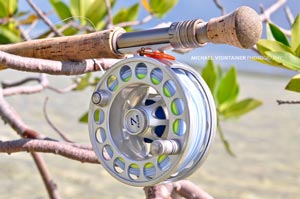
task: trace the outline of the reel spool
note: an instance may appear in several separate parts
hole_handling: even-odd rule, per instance
[[[110,68],[100,80],[92,96],[89,112],[89,129],[92,146],[102,165],[113,177],[126,184],[134,186],[149,186],[168,181],[176,181],[190,175],[199,167],[206,157],[215,133],[216,120],[215,105],[209,89],[201,77],[190,67],[176,61],[138,56],[120,61]]]

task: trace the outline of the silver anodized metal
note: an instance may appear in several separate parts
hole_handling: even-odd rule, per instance
[[[113,177],[126,184],[134,186],[150,186],[161,182],[178,180],[191,174],[201,165],[206,156],[215,132],[216,117],[214,104],[209,89],[195,71],[185,65],[175,61],[154,59],[138,56],[118,62],[107,71],[95,88],[95,92],[102,91],[109,93],[107,103],[103,106],[99,106],[92,97],[89,113],[89,129],[92,145],[102,165]],[[201,109],[198,116],[201,120],[200,131],[195,129],[196,125],[192,123],[193,115],[191,96],[179,75],[181,73],[188,77],[199,94],[201,103],[197,106]],[[196,137],[200,139],[195,142]]]
[[[137,49],[151,47],[151,49],[156,50],[171,48],[178,49],[195,48],[204,46],[206,41],[202,39],[202,33],[205,32],[203,24],[205,24],[200,18],[195,20],[188,20],[179,22],[175,22],[170,25],[170,27],[152,29],[136,32],[131,32],[120,34],[116,40],[116,44],[114,47],[115,51],[123,54],[130,53],[136,53]]]

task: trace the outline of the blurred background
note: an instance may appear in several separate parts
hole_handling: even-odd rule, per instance
[[[201,187],[216,198],[225,199],[295,199],[300,198],[300,143],[300,126],[299,117],[300,105],[278,105],[276,100],[300,100],[300,94],[284,90],[285,85],[296,72],[276,68],[259,64],[249,59],[237,60],[217,60],[217,56],[225,58],[227,56],[258,56],[253,50],[243,50],[228,46],[208,44],[205,48],[195,50],[185,55],[173,54],[181,61],[197,67],[199,72],[206,62],[205,56],[212,56],[214,61],[225,69],[234,64],[238,70],[238,80],[240,84],[240,98],[253,97],[262,101],[263,105],[257,109],[238,119],[227,120],[221,123],[225,135],[237,157],[230,156],[225,150],[220,138],[216,136],[212,149],[203,166],[188,179]],[[89,144],[89,135],[87,125],[78,122],[79,117],[88,109],[90,98],[93,88],[89,88],[84,91],[64,94],[58,94],[48,91],[33,95],[8,97],[9,103],[18,111],[25,122],[34,129],[50,137],[59,138],[43,117],[43,105],[45,97],[49,97],[48,108],[48,114],[54,123],[76,142]],[[125,198],[144,198],[143,188],[136,188],[124,185],[112,178],[101,166],[81,163],[49,154],[43,154],[63,198],[81,199],[112,198],[120,199]],[[46,192],[36,168],[29,154],[25,153],[10,154],[1,154],[0,163],[0,199],[13,198],[36,199],[47,198]],[[212,1],[197,1],[187,0],[181,1],[162,19],[154,19],[148,23],[134,28],[134,30],[151,28],[163,22],[171,22],[189,19],[201,18],[206,21],[221,14]],[[263,4],[266,9],[276,1],[271,0],[263,1],[252,0],[254,1],[221,1],[228,13],[240,6],[247,5],[253,8],[259,12],[259,5]],[[10,82],[28,76],[28,73],[9,70],[0,71],[0,80]],[[18,139],[18,135],[9,126],[0,121],[0,140]],[[273,22],[285,28],[291,29],[285,17],[284,6],[270,16]],[[60,76],[49,76],[50,83],[56,87],[62,88],[69,85],[72,81],[70,77]],[[295,16],[300,12],[300,1],[290,0],[285,4],[290,7]],[[131,6],[137,1],[123,1],[119,0],[114,8],[114,12],[123,7]],[[46,1],[35,0],[36,4],[45,11],[53,9]],[[32,36],[41,34],[46,29],[41,22]],[[19,0],[21,10],[30,10],[25,0]],[[141,6],[139,15],[140,19],[147,15],[147,11]],[[49,17],[54,23],[60,21],[54,14]]]

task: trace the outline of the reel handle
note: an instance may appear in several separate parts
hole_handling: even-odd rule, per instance
[[[225,44],[232,45],[241,48],[250,48],[260,39],[262,31],[262,23],[258,14],[251,8],[246,6],[242,6],[235,10],[235,11],[224,16],[219,17],[210,19],[207,23],[200,23],[197,28],[196,33],[197,40],[201,43],[212,42],[212,43]]]

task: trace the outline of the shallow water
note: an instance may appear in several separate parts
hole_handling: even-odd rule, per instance
[[[279,77],[258,75],[252,74],[238,76],[241,86],[241,97],[254,97],[263,101],[264,105],[257,110],[237,120],[222,122],[222,127],[236,154],[235,158],[229,156],[225,151],[222,144],[217,136],[210,154],[203,166],[193,175],[189,179],[203,188],[216,198],[229,199],[295,199],[300,198],[300,124],[299,119],[300,105],[289,105],[277,106],[276,99],[291,100],[300,100],[300,94],[284,91],[284,86],[288,81],[288,77]],[[21,115],[26,123],[36,130],[51,137],[58,137],[48,125],[43,117],[42,108],[45,97],[49,95],[48,113],[54,123],[61,129],[66,132],[69,137],[80,143],[89,143],[88,131],[87,126],[77,122],[78,118],[88,107],[91,90],[83,92],[61,95],[48,91],[36,95],[11,97],[7,99]],[[49,154],[43,154],[63,198],[82,199],[114,198],[118,199],[125,198],[137,199],[144,198],[143,188],[136,188],[121,184],[108,175],[101,166],[84,164]],[[33,199],[42,199],[47,198],[47,194],[29,154],[24,152],[10,155],[0,153],[0,199],[14,198]],[[0,140],[18,139],[17,135],[6,125],[0,122]],[[50,77],[51,82],[57,86],[62,87],[68,84],[67,77]],[[0,79],[8,81],[20,77],[11,72],[1,72]]]

